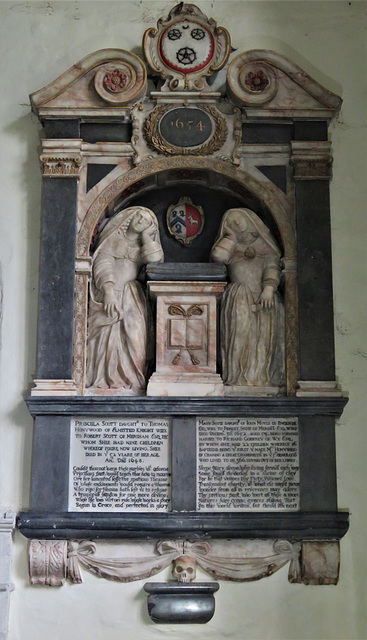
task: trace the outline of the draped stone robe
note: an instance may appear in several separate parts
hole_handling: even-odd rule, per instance
[[[145,291],[142,286],[136,279],[143,264],[164,259],[160,241],[151,241],[140,246],[130,246],[126,238],[122,236],[118,244],[105,242],[96,253],[94,259],[89,308],[88,329],[88,346],[86,387],[143,390],[146,386],[147,367],[152,356],[153,339],[150,312]],[[104,287],[105,283],[112,283],[115,292],[117,304],[122,311],[121,318],[116,312],[110,317],[104,312]]]

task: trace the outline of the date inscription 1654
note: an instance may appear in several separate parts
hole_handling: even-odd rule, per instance
[[[206,142],[211,135],[213,130],[213,124],[208,114],[200,109],[180,107],[171,110],[162,117],[159,127],[162,137],[169,143],[179,147],[196,147]]]

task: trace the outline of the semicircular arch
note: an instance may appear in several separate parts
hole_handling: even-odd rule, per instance
[[[89,249],[94,229],[106,207],[110,205],[116,197],[133,184],[149,176],[169,170],[186,169],[205,169],[225,176],[241,184],[267,206],[277,225],[283,243],[285,260],[294,260],[296,256],[295,234],[287,212],[281,203],[269,189],[245,171],[226,162],[216,159],[186,156],[182,157],[164,158],[147,162],[134,168],[118,177],[99,194],[91,205],[87,212],[80,229],[77,240],[77,257],[89,256]]]

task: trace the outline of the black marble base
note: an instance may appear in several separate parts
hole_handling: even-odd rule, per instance
[[[151,618],[155,623],[169,623],[177,624],[198,623],[202,624],[210,621],[214,614],[215,606],[215,602],[213,594],[219,589],[219,584],[215,582],[197,583],[180,583],[176,582],[166,583],[149,582],[144,585],[144,589],[148,594],[148,611]]]
[[[83,396],[75,397],[29,396],[24,399],[32,416],[51,415],[79,416],[88,415],[113,415],[160,416],[187,415],[210,416],[273,417],[299,416],[303,415],[312,416],[332,416],[338,419],[348,401],[346,397],[250,397],[149,397]]]
[[[227,276],[227,269],[225,265],[221,263],[183,263],[178,266],[176,263],[167,263],[150,263],[146,265],[146,272],[148,280],[159,281],[225,281]]]
[[[326,540],[343,538],[348,529],[349,512],[261,512],[243,513],[234,512],[218,513],[195,512],[145,513],[56,513],[37,511],[24,511],[19,514],[17,524],[19,530],[25,537],[37,539],[152,539],[187,539],[192,540],[216,538],[248,538],[302,540]]]

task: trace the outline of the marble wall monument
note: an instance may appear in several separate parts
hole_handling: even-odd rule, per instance
[[[282,55],[268,50],[231,51],[230,33],[192,4],[180,3],[143,34],[144,58],[123,49],[106,49],[91,53],[51,83],[31,95],[32,109],[42,124],[43,215],[37,374],[26,402],[35,422],[30,510],[19,513],[18,528],[30,540],[30,575],[32,584],[81,583],[80,566],[103,578],[126,581],[146,578],[173,564],[174,583],[148,583],[148,607],[153,620],[160,622],[205,622],[213,615],[215,583],[194,583],[197,564],[215,579],[252,580],[265,577],[288,563],[291,583],[337,584],[339,569],[339,540],[348,530],[348,514],[337,507],[334,424],[347,402],[335,380],[329,193],[332,159],[327,129],[342,101]],[[125,539],[142,539],[148,548],[144,559],[123,556]],[[110,557],[107,544],[112,539],[120,541],[121,556]],[[182,609],[186,597],[197,603],[197,618]]]

